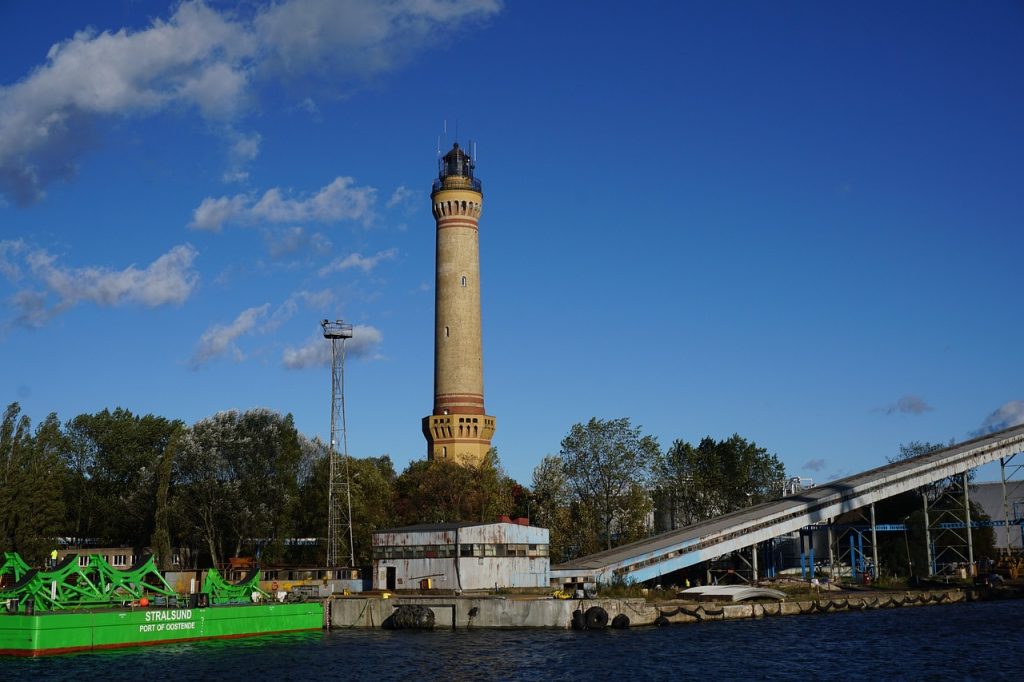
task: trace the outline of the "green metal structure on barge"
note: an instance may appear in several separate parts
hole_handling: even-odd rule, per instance
[[[31,569],[16,553],[5,553],[0,575],[11,585],[0,590],[0,599],[6,610],[0,617],[0,655],[33,656],[221,638],[235,638],[320,629],[324,622],[324,605],[320,602],[280,603],[263,601],[269,596],[258,587],[259,569],[238,583],[226,582],[214,568],[208,573],[200,592],[181,598],[167,585],[150,556],[124,572],[113,568],[101,557],[93,555],[79,563],[78,555],[71,555],[47,572]]]

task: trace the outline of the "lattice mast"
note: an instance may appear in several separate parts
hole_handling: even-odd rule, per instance
[[[331,377],[331,414],[329,462],[327,568],[338,568],[343,561],[347,561],[349,567],[355,567],[351,506],[349,461],[347,446],[347,429],[345,413],[344,376],[345,341],[353,337],[353,326],[338,320],[333,322],[325,319],[321,322],[324,338],[330,341],[332,349]]]

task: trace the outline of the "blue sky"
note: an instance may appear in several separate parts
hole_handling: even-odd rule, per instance
[[[390,454],[399,468],[426,454],[418,423],[432,406],[433,228],[428,201],[439,135],[476,142],[484,195],[481,241],[486,402],[499,421],[495,442],[508,472],[523,483],[577,421],[626,416],[662,442],[739,433],[778,454],[790,473],[820,481],[879,465],[908,440],[945,441],[1024,421],[1020,255],[1024,240],[1024,8],[1018,3],[611,2],[284,0],[276,2],[6,2],[0,5],[0,390],[38,421],[54,409],[64,419],[116,405],[193,422],[221,410],[261,406],[292,413],[304,434],[325,435],[329,425],[329,377],[318,319],[340,317],[358,326],[346,371],[350,451],[357,456]]]

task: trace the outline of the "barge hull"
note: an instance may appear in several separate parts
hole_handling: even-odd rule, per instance
[[[51,612],[32,615],[0,615],[0,654],[29,657],[98,650],[219,639],[237,638],[322,629],[324,620],[324,605],[318,601],[295,604],[237,605],[187,609],[170,609],[106,610],[67,612]]]

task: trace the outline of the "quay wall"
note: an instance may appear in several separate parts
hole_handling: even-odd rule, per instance
[[[966,593],[957,589],[920,592],[882,593],[848,596],[831,596],[808,600],[751,603],[672,601],[653,604],[639,598],[571,600],[460,596],[393,596],[387,599],[377,596],[354,596],[332,599],[329,603],[330,625],[332,629],[357,628],[380,628],[385,619],[400,605],[417,605],[431,608],[435,617],[435,629],[498,628],[571,628],[573,613],[578,609],[584,612],[597,605],[607,612],[610,621],[620,614],[628,616],[631,626],[655,625],[659,618],[667,619],[668,623],[691,623],[709,620],[728,620],[931,605],[961,602],[967,599]]]

